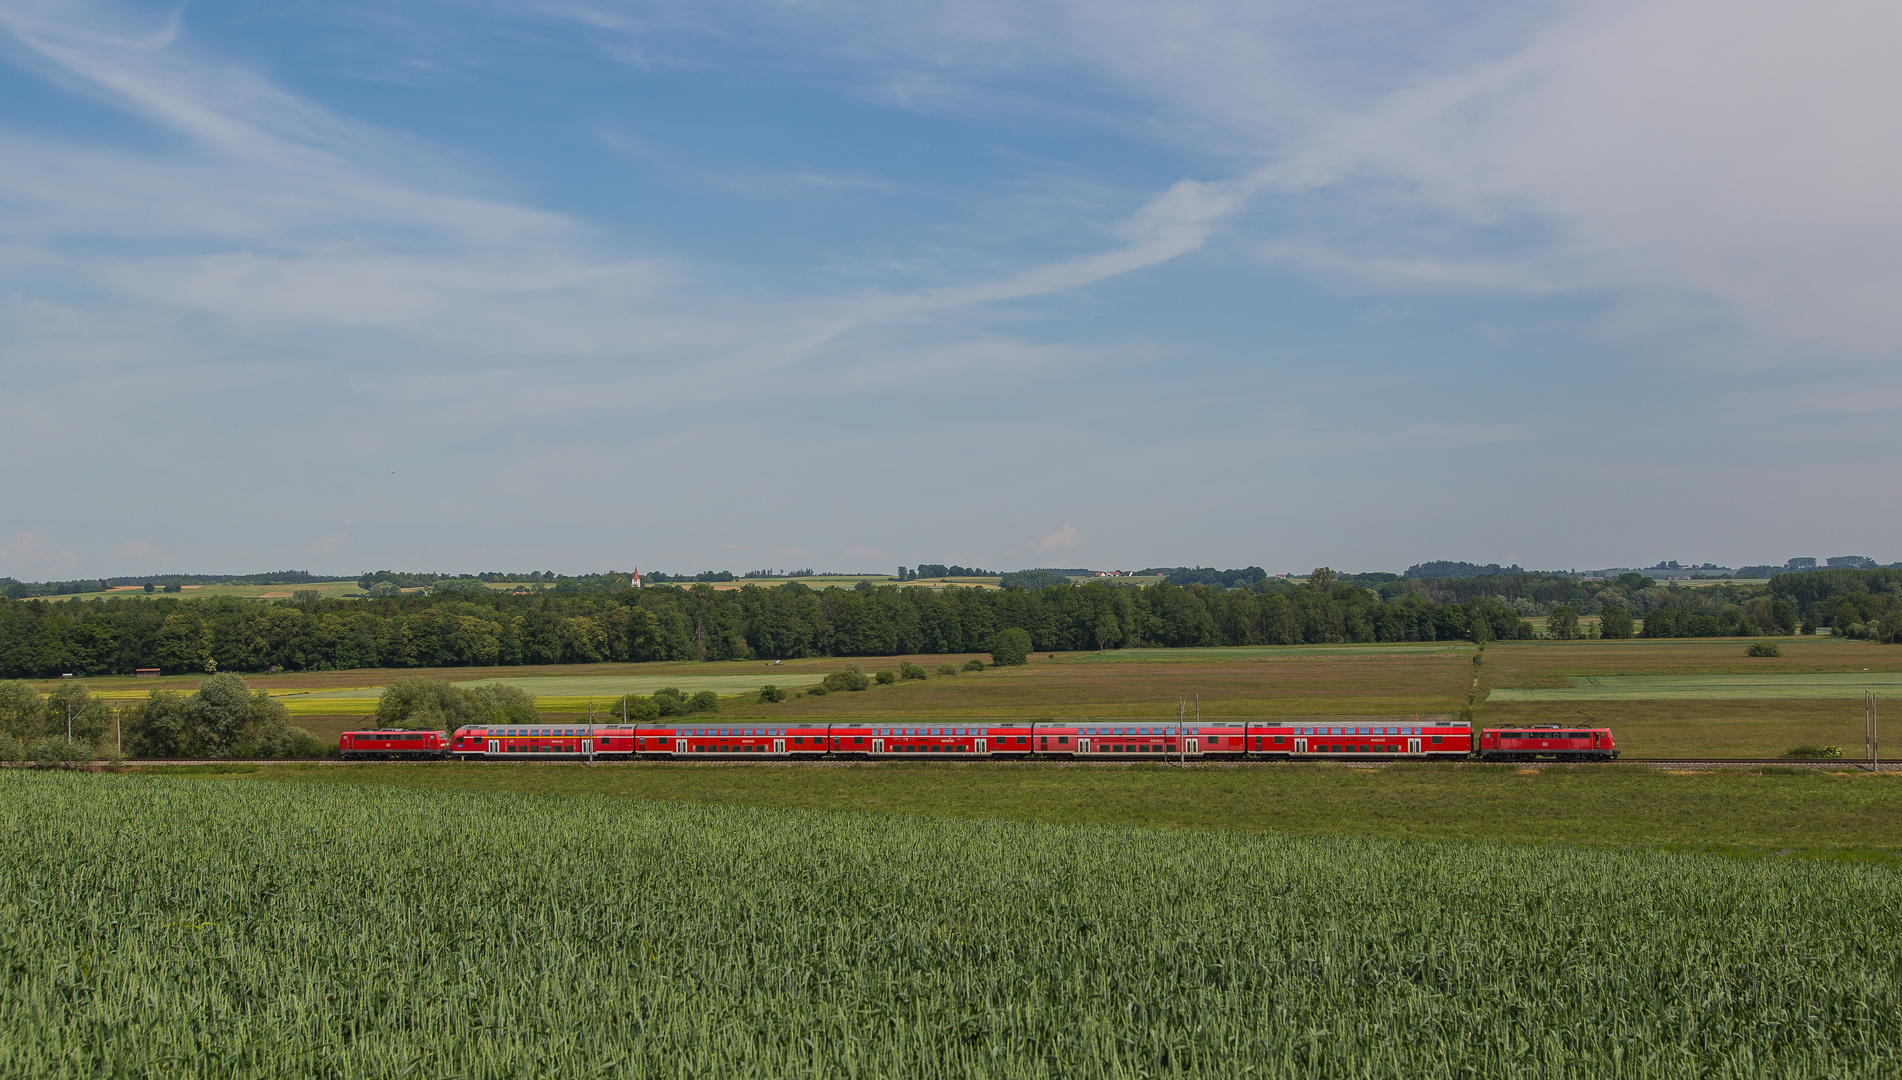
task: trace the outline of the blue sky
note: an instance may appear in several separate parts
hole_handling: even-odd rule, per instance
[[[1902,399],[1902,9],[1887,3],[1170,3],[288,3],[88,4],[0,0],[0,574],[26,578],[279,569],[883,569],[921,562],[1119,567],[1185,563],[1397,570],[1432,557],[1574,567],[1858,554],[1901,559],[1896,450]]]

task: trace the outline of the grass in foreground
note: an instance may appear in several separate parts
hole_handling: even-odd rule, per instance
[[[1055,766],[1040,764],[894,763],[830,767],[645,763],[601,766],[450,763],[435,765],[390,764],[269,766],[244,774],[245,779],[507,793],[538,793],[1027,821],[1397,838],[1790,852],[1902,859],[1902,776],[1818,772],[1664,774],[1646,767],[1594,765],[1521,772],[1510,766],[1397,765],[1374,771],[1327,765],[1257,767]]]
[[[0,1072],[41,1076],[934,1076],[1879,1077],[1902,1069],[1902,890],[1893,867],[1482,845],[1438,845],[803,813],[778,810],[10,771],[0,777],[0,907],[9,984],[0,999]]]

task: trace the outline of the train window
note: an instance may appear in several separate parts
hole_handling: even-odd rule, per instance
[[[1065,736],[1058,736],[1058,744],[1061,746],[1069,744],[1069,737]]]
[[[1441,736],[1436,735],[1432,737],[1432,745],[1441,745],[1443,740]]]

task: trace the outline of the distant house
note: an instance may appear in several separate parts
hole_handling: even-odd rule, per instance
[[[161,672],[161,668],[140,668],[135,670],[135,676],[142,678],[155,678],[160,676]]]

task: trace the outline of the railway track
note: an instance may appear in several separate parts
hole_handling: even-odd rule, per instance
[[[1619,758],[1616,764],[1645,766],[1665,770],[1713,770],[1742,767],[1782,766],[1843,771],[1902,771],[1902,762],[1883,761],[1877,764],[1863,760],[1767,758],[1743,759],[1691,758],[1683,759]],[[124,767],[311,764],[336,766],[365,763],[331,758],[313,759],[128,759],[121,763]],[[752,766],[842,766],[880,763],[864,759],[762,759],[733,756],[696,759],[684,762],[656,759],[652,762],[720,766],[740,764]],[[1507,764],[1524,770],[1559,767],[1589,769],[1601,764],[1551,761],[1489,762],[1466,760],[1434,762],[1455,767]],[[1179,764],[1173,761],[1154,759],[1114,761],[1053,759],[1042,763],[1059,767],[1124,767],[1135,764]],[[1300,765],[1311,761],[1261,760],[1203,760],[1189,763],[1199,767],[1263,767]],[[1409,762],[1388,758],[1332,759],[1352,768],[1376,769]],[[565,766],[649,764],[646,760],[624,761],[542,760],[532,764]],[[967,762],[927,758],[888,758],[881,761],[940,762],[959,766]],[[420,765],[440,763],[436,761],[378,761],[376,764]],[[103,767],[105,763],[95,762],[93,767]]]

